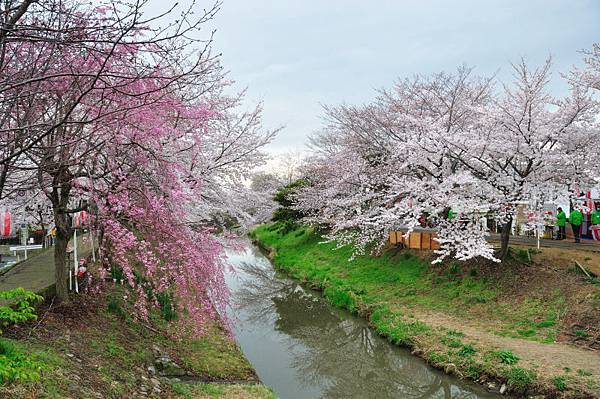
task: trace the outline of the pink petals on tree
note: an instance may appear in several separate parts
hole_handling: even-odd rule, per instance
[[[261,128],[261,106],[240,112],[244,93],[229,93],[231,82],[225,78],[218,57],[211,54],[211,36],[204,34],[203,24],[214,17],[219,5],[200,11],[169,4],[162,15],[150,16],[145,3],[107,0],[93,7],[77,1],[7,2],[12,6],[2,12],[4,30],[0,33],[0,94],[3,100],[0,109],[0,204],[24,209],[39,204],[50,210],[56,227],[55,262],[58,300],[68,300],[65,255],[74,224],[70,221],[88,211],[93,229],[98,231],[103,257],[102,278],[111,267],[121,269],[129,286],[135,291],[137,316],[145,319],[158,294],[171,294],[182,319],[193,320],[196,332],[201,332],[205,322],[223,312],[229,298],[223,275],[223,250],[211,231],[222,215],[248,218],[234,200],[251,170],[267,158],[262,149],[277,133]],[[26,197],[15,194],[26,189]]]

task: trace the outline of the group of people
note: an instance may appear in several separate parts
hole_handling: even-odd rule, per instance
[[[566,223],[568,222],[571,226],[573,233],[575,243],[581,243],[582,228],[584,217],[581,211],[577,209],[573,209],[567,217],[562,207],[558,207],[556,215],[556,225],[557,229],[556,240],[562,240],[566,239]],[[590,214],[590,229],[596,241],[600,241],[600,202],[596,202],[594,205],[594,209]],[[457,216],[453,209],[449,208],[448,207],[446,215],[447,220],[452,220]],[[426,219],[422,215],[421,226],[424,227],[433,227],[426,224]],[[553,226],[551,214],[549,211],[548,215],[550,218],[548,226]]]
[[[581,235],[581,227],[583,223],[583,215],[580,210],[575,209],[571,211],[568,218],[567,217],[562,207],[558,207],[557,211],[556,220],[558,231],[557,240],[564,240],[566,237],[566,225],[567,219],[572,228],[575,241],[575,243],[580,243]],[[600,228],[600,207],[597,203],[590,215],[592,228]]]

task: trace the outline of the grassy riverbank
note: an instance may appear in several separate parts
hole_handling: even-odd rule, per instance
[[[38,308],[39,319],[32,323],[11,327],[0,340],[0,375],[7,358],[36,362],[30,369],[41,368],[41,376],[33,374],[30,382],[26,375],[18,376],[16,381],[0,385],[0,398],[235,398],[275,398],[271,390],[259,384],[254,371],[235,343],[230,340],[219,326],[213,325],[202,339],[185,338],[181,340],[173,339],[174,327],[165,322],[162,314],[153,314],[149,323],[136,322],[127,316],[128,301],[123,298],[128,292],[118,285],[101,297],[81,295],[71,305],[58,308],[47,303]]]
[[[320,244],[321,237],[309,227],[301,227],[281,235],[276,224],[259,226],[251,235],[259,244],[268,249],[275,265],[323,293],[333,304],[368,318],[375,329],[397,344],[408,346],[433,365],[456,375],[500,388],[504,383],[507,390],[517,395],[544,394],[548,397],[591,398],[600,396],[600,357],[597,352],[600,312],[600,287],[575,270],[536,263],[535,255],[528,265],[521,260],[500,265],[483,262],[463,264],[455,262],[432,266],[428,254],[389,249],[380,256],[362,256],[349,263],[350,248],[333,250],[334,244]]]

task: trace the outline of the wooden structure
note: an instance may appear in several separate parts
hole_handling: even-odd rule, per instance
[[[416,229],[406,237],[406,231],[392,231],[389,235],[389,240],[390,244],[404,246],[411,249],[428,250],[436,250],[440,248],[439,242],[435,240],[438,234],[435,230],[427,229]]]

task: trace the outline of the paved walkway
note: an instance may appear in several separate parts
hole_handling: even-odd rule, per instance
[[[0,291],[10,290],[19,287],[25,288],[27,290],[35,292],[40,292],[44,291],[55,283],[54,248],[52,247],[39,254],[17,264],[0,277]],[[91,254],[91,246],[80,238],[78,240],[78,258],[87,257]]]

